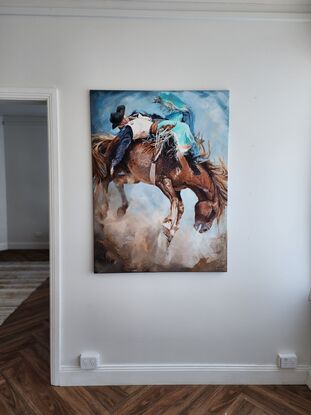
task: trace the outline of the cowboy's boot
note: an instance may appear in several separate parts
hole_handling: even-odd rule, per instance
[[[194,159],[194,162],[198,164],[205,163],[208,159],[208,158],[201,155],[200,155]]]

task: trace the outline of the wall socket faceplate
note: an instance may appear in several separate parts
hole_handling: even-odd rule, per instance
[[[294,353],[279,353],[278,356],[278,366],[281,368],[289,369],[293,369],[297,367],[297,355]]]
[[[80,368],[86,370],[90,370],[95,369],[98,367],[99,363],[99,355],[98,353],[90,352],[85,352],[80,354]]]

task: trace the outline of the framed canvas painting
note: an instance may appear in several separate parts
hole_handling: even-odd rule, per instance
[[[91,90],[90,95],[91,130],[94,202],[94,272],[99,273],[132,272],[217,272],[227,271],[227,224],[226,220],[228,171],[227,166],[229,115],[229,92],[224,90],[168,91],[121,91]]]

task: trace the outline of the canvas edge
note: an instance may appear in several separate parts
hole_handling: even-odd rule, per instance
[[[95,246],[97,241],[94,230],[95,230],[96,219],[95,215],[96,205],[94,194],[94,188],[92,194],[93,229],[93,243],[92,247],[93,251],[92,256],[92,275],[102,275],[129,274],[127,275],[145,273],[149,274],[164,273],[183,273],[187,274],[192,272],[199,273],[215,273],[220,274],[228,272],[228,241],[227,206],[225,211],[226,221],[226,233],[225,231],[226,239],[225,247],[226,255],[226,263],[222,268],[211,270],[203,270],[197,271],[180,269],[182,270],[167,270],[127,271],[129,270],[124,271],[116,270],[118,271],[109,270],[105,271],[101,270],[99,265],[95,256]],[[110,92],[116,93],[121,92],[135,93],[136,92],[168,92],[172,93],[185,92],[200,92],[204,91],[209,92],[222,92],[227,94],[228,108],[228,126],[226,163],[228,167],[229,148],[230,122],[230,99],[231,93],[229,88],[195,89],[175,89],[171,90],[161,89],[156,89],[152,90],[148,89],[104,89],[92,88],[88,90],[88,95],[90,122],[90,130],[91,146],[93,138],[92,129],[92,95],[99,92],[103,93]],[[93,165],[94,161],[93,156],[91,156],[92,170],[93,172]]]
[[[59,16],[105,18],[140,19],[144,18],[161,19],[201,19],[231,21],[311,21],[311,6],[302,0],[269,4],[264,1],[253,2],[247,1],[243,2],[239,1],[233,2],[232,1],[216,2],[211,0],[207,1],[188,1],[178,2],[173,0],[157,2],[153,0],[146,2],[139,0],[128,2],[121,0],[108,1],[104,2],[99,6],[97,1],[93,1],[83,2],[78,5],[72,0],[66,0],[60,3],[55,0],[50,0],[49,3],[41,1],[40,7],[32,1],[27,0],[22,3],[17,0],[12,0],[9,2],[3,2],[0,5],[0,15],[43,16]]]

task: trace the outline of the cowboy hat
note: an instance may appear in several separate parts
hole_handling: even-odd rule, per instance
[[[110,121],[112,124],[112,129],[114,129],[120,124],[124,117],[125,111],[125,106],[123,105],[119,105],[116,110],[116,112],[111,113],[110,117]]]

